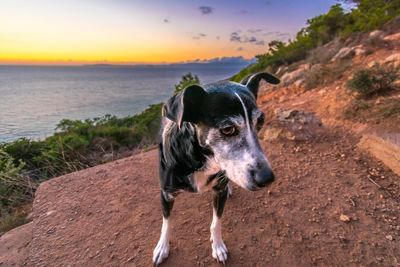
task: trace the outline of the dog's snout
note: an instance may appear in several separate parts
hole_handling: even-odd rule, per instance
[[[261,168],[256,171],[251,171],[252,176],[256,185],[259,187],[264,187],[268,184],[272,183],[273,182],[275,178],[274,174],[270,168],[265,166],[266,167]]]

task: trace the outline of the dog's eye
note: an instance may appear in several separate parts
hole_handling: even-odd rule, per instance
[[[235,126],[230,126],[222,128],[221,127],[220,131],[223,135],[228,136],[232,136],[236,134],[237,132],[237,130]]]

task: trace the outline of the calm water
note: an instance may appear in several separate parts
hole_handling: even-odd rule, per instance
[[[50,67],[16,66],[0,66],[0,142],[10,141],[20,137],[42,138],[54,132],[54,128],[61,119],[82,119],[98,117],[107,114],[122,116],[130,115],[140,112],[149,105],[165,101],[171,94],[175,84],[179,82],[182,75],[190,71],[198,75],[203,84],[227,78],[240,70],[244,65],[216,66],[183,66],[163,66],[119,67],[112,66],[100,67]]]

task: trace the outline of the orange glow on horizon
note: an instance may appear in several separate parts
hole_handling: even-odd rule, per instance
[[[96,44],[95,40],[83,41],[76,40],[71,44],[62,42],[31,40],[29,46],[20,45],[16,45],[12,42],[3,44],[0,50],[0,64],[59,64],[63,65],[78,64],[95,64],[99,63],[120,64],[145,63],[155,64],[158,63],[172,63],[188,61],[192,61],[198,59],[209,59],[217,57],[243,56],[246,58],[252,58],[256,54],[261,52],[254,49],[250,49],[246,51],[239,51],[234,47],[230,47],[223,44],[208,42],[195,43],[185,40],[173,41],[176,39],[165,39],[161,46],[157,40],[150,40],[144,43],[138,43],[133,40],[128,40],[124,43],[109,44],[100,42]]]
[[[72,65],[105,63],[114,64],[139,64],[174,63],[225,57],[234,57],[241,56],[248,59],[268,51],[268,43],[273,40],[287,41],[304,24],[310,13],[318,14],[335,0],[323,1],[317,6],[317,0],[311,0],[307,7],[304,3],[297,3],[295,8],[289,9],[278,1],[272,5],[266,5],[264,1],[233,2],[228,5],[218,1],[212,3],[211,13],[204,14],[199,10],[200,2],[172,0],[168,1],[156,0],[152,1],[100,0],[93,1],[85,0],[37,0],[33,1],[13,0],[3,2],[0,11],[0,64],[39,64]],[[298,8],[303,8],[302,13],[297,12]]]

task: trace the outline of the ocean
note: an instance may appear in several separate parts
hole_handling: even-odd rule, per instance
[[[63,119],[85,119],[99,117],[108,114],[119,116],[133,115],[140,112],[150,105],[165,101],[171,96],[174,88],[184,74],[191,72],[199,77],[200,81],[204,84],[228,78],[245,66],[241,64],[187,64],[147,66],[13,66],[0,66],[0,142],[8,142],[22,137],[40,139],[52,134],[57,124]]]

